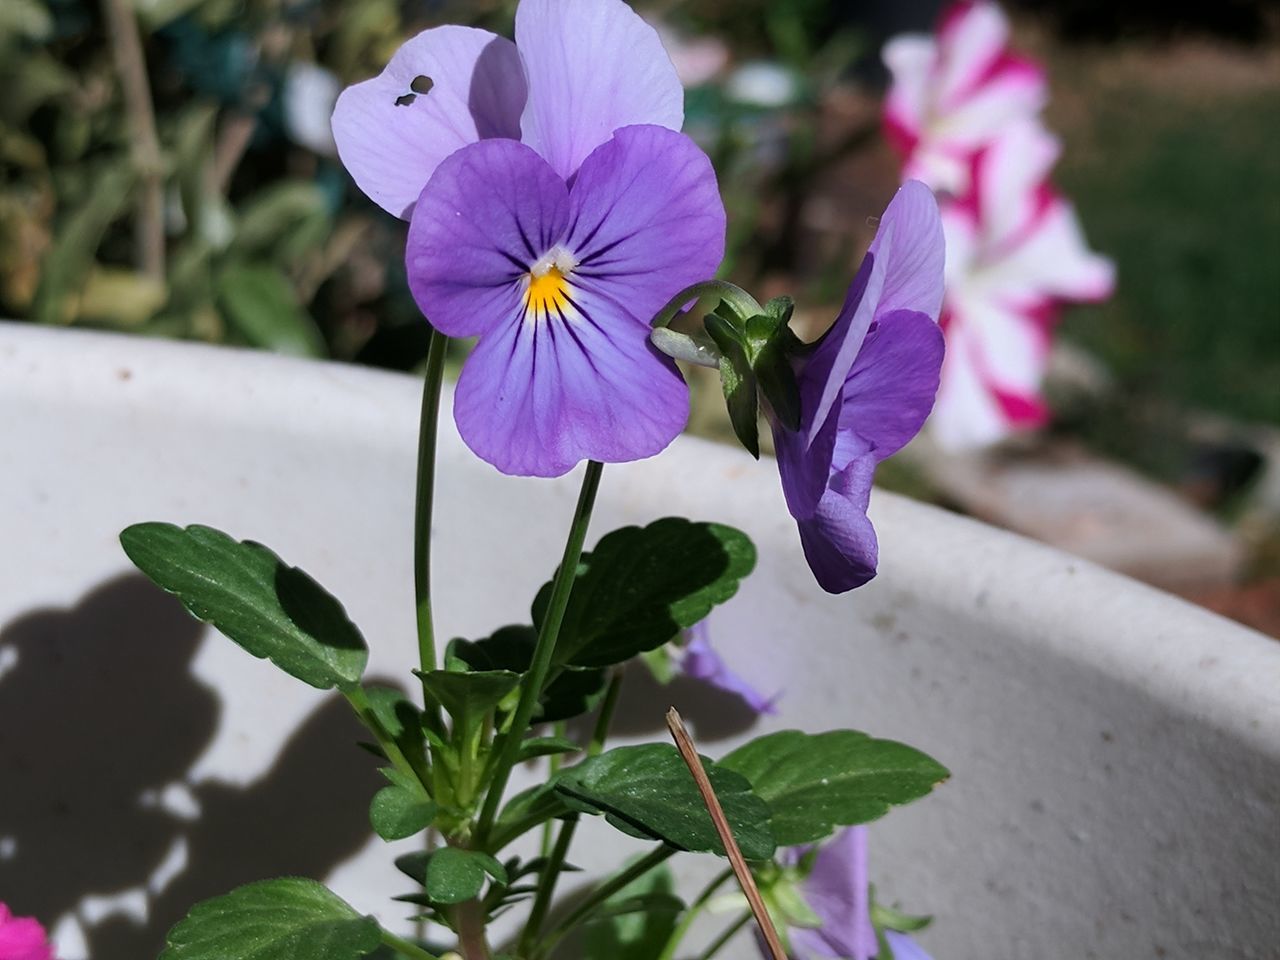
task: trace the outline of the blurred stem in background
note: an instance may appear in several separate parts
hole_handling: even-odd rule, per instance
[[[139,269],[148,277],[160,283],[165,277],[164,182],[163,160],[158,139],[148,73],[133,7],[127,0],[103,0],[103,10],[111,43],[113,58],[120,81],[132,148],[132,156],[139,180],[135,219],[136,256]]]

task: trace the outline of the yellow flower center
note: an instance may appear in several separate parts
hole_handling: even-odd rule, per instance
[[[557,266],[550,266],[544,273],[529,273],[529,283],[525,296],[527,311],[536,314],[542,314],[557,311],[563,312],[564,308],[568,306],[567,290],[568,284],[564,275]]]

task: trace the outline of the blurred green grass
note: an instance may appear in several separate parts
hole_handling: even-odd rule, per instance
[[[1076,202],[1091,245],[1116,259],[1119,280],[1115,297],[1103,306],[1073,310],[1063,325],[1063,334],[1100,356],[1115,375],[1120,395],[1174,408],[1204,410],[1247,421],[1280,422],[1280,166],[1275,153],[1280,140],[1280,93],[1275,89],[1237,91],[1130,86],[1119,95],[1110,87],[1098,87],[1081,116],[1083,129],[1066,129],[1067,145],[1057,181]]]

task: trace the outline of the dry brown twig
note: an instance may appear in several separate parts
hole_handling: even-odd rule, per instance
[[[679,752],[689,768],[704,802],[707,807],[739,884],[748,901],[755,919],[772,954],[773,960],[787,960],[787,956],[756,884],[752,873],[743,856],[695,746],[677,710],[673,707],[667,711],[666,721]]]

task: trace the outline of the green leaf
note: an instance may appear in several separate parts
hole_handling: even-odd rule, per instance
[[[416,736],[421,726],[421,711],[399,688],[385,686],[366,686],[365,691],[371,712],[386,732],[394,739],[399,741],[407,735],[411,737]]]
[[[495,709],[519,684],[520,674],[505,670],[462,672],[437,670],[419,674],[426,690],[454,720],[456,726],[468,730],[474,730],[484,716]]]
[[[756,550],[745,534],[733,528],[713,523],[696,523],[680,518],[663,518],[644,527],[625,527],[605,535],[590,553],[583,553],[555,651],[557,663],[585,667],[606,667],[667,643],[680,631],[704,619],[714,606],[735,595],[739,581],[755,567]],[[550,581],[539,592],[533,607],[534,622],[541,622],[552,592]]]
[[[521,744],[518,756],[518,762],[522,762],[542,756],[554,755],[577,752],[582,750],[581,746],[575,742],[563,737],[537,737],[524,740]]]
[[[670,872],[665,866],[651,871],[624,887],[606,901],[603,907],[584,929],[585,956],[591,960],[649,960],[658,955],[673,932],[684,904],[674,893],[674,882]]]
[[[510,625],[501,628],[488,637],[478,641],[456,639],[448,645],[445,662],[456,659],[473,671],[508,670],[523,674],[529,670],[536,642],[537,631],[529,625]],[[539,711],[534,718],[537,723],[549,723],[572,718],[588,712],[598,704],[607,685],[607,676],[604,670],[566,667],[554,678],[541,695]]]
[[[396,840],[415,835],[430,825],[438,808],[417,780],[393,768],[387,768],[380,771],[392,784],[377,792],[371,801],[369,814],[371,824],[378,835],[385,840]]]
[[[364,640],[348,618],[340,603],[305,573],[287,565],[266,547],[251,541],[240,542],[213,528],[195,525],[183,528],[167,523],[142,523],[127,528],[119,537],[127,555],[140,570],[167,592],[174,594],[194,616],[214,626],[252,655],[269,660],[291,675],[317,688],[350,688],[358,682],[368,659]]]
[[[759,459],[759,439],[758,424],[759,416],[758,383],[741,333],[736,326],[714,313],[704,319],[704,325],[720,352],[719,370],[722,389],[733,430],[744,447],[754,458]]]
[[[422,884],[431,903],[444,905],[460,903],[476,896],[484,885],[486,873],[500,883],[506,885],[508,878],[506,870],[494,857],[479,851],[445,846],[428,853],[410,854],[397,859],[396,864],[399,869]]]
[[[274,267],[233,264],[222,270],[217,280],[217,297],[222,310],[228,320],[250,344],[283,353],[311,357],[323,357],[326,351],[324,340],[314,321],[299,302],[295,290],[284,274]]]
[[[867,823],[885,814],[891,806],[904,804],[924,796],[950,775],[947,770],[922,752],[899,742],[872,738],[861,732],[845,730],[814,734],[785,730],[753,740],[721,759],[720,766],[743,775],[771,809],[771,828],[780,847],[814,842],[831,834],[838,827]]]
[[[381,943],[381,930],[373,918],[360,916],[346,903],[316,881],[299,878],[281,878],[250,884],[223,896],[199,904],[169,932],[161,960],[353,960],[373,952]]]
[[[615,748],[562,772],[554,783],[556,790],[584,812],[603,813],[610,824],[631,836],[659,840],[683,850],[724,854],[721,841],[689,770],[674,746],[656,743]],[[748,779],[705,760],[706,771],[745,858],[762,861],[771,857],[776,847],[769,825],[769,807],[752,792]]]

